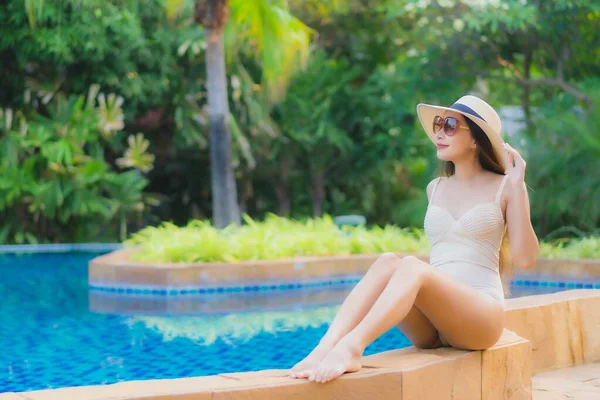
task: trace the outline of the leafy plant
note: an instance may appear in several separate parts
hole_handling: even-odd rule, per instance
[[[573,259],[600,259],[600,236],[592,236],[579,239],[561,239],[550,242],[545,242],[540,245],[540,256],[550,258]]]
[[[429,242],[420,230],[402,229],[392,226],[368,228],[362,226],[338,228],[330,216],[301,221],[283,218],[270,213],[263,222],[255,221],[246,215],[244,217],[246,224],[240,227],[231,225],[222,230],[215,229],[209,221],[195,220],[181,228],[166,222],[156,227],[147,227],[134,234],[123,242],[128,246],[136,246],[140,249],[132,255],[132,259],[139,261],[168,262],[215,262],[222,261],[231,262],[247,260],[282,259],[304,256],[319,256],[368,253],[379,253],[387,251],[410,252],[426,251]]]
[[[4,122],[0,131],[0,213],[4,222],[0,230],[0,242],[18,243],[63,240],[91,240],[98,234],[98,228],[103,228],[105,237],[118,237],[108,229],[113,221],[118,221],[122,240],[126,234],[125,217],[132,212],[141,213],[147,203],[142,192],[148,181],[134,170],[118,173],[105,157],[105,148],[118,147],[118,127],[113,124],[109,130],[114,132],[107,137],[105,111],[102,92],[97,96],[97,86],[91,86],[87,100],[84,96],[68,96],[58,92],[45,107],[46,115],[35,109],[1,112]],[[153,156],[146,154],[147,141],[139,134],[131,143],[124,159],[130,161],[120,163],[125,167],[135,167],[146,171],[150,169]],[[111,118],[118,121],[123,118],[118,109],[113,109]],[[108,98],[116,99],[110,93]],[[107,138],[113,141],[103,143]]]
[[[583,108],[566,96],[557,96],[538,111],[535,121],[536,130],[531,133],[525,144],[525,153],[529,164],[527,181],[533,190],[531,198],[532,204],[532,216],[541,234],[545,235],[565,226],[571,226],[590,234],[600,226],[600,176],[594,172],[600,169],[600,128],[597,123],[600,116],[600,81],[592,80],[586,85],[593,101],[590,107]]]

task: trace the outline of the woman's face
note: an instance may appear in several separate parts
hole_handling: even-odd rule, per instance
[[[456,129],[450,134],[445,133],[443,128],[435,131],[435,141],[437,149],[437,157],[443,161],[455,161],[473,155],[476,149],[476,144],[474,139],[463,116],[457,112],[447,111],[439,115],[443,118],[450,117],[456,118]]]

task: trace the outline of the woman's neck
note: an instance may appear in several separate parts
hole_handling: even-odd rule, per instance
[[[480,163],[474,160],[467,160],[469,161],[457,162],[454,163],[455,167],[455,171],[454,175],[456,180],[466,182],[471,181],[482,174],[484,170]]]

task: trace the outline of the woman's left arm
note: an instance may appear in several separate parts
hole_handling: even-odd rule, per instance
[[[508,233],[513,264],[518,268],[523,269],[528,269],[535,265],[539,252],[539,243],[531,222],[529,199],[524,179],[526,163],[518,152],[508,144],[505,144],[505,148],[509,153],[509,160],[510,166],[507,172],[506,192],[508,201],[506,211],[506,216],[508,228]]]

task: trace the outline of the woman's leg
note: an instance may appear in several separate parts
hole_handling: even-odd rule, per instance
[[[431,322],[414,304],[413,306],[405,318],[396,325],[409,340],[413,346],[422,349],[435,349],[443,346],[437,329]]]
[[[369,269],[365,275],[347,296],[323,338],[314,350],[310,354],[291,369],[290,376],[297,378],[306,378],[311,370],[315,368],[318,364],[339,341],[344,336],[358,325],[368,312],[387,285],[390,279],[402,261],[399,257],[392,253],[383,253]],[[418,330],[423,331],[423,327]],[[428,336],[432,336],[431,331]],[[432,330],[434,328],[429,324]]]
[[[350,332],[340,340],[315,369],[308,374],[311,381],[326,382],[345,373],[360,370],[360,359],[366,347],[385,332],[406,318],[413,306],[416,306],[448,341],[453,346],[465,349],[485,349],[495,344],[502,332],[504,323],[504,310],[501,304],[489,296],[438,271],[432,266],[413,257],[407,257],[402,260],[400,267],[396,269],[383,292],[361,322]]]

